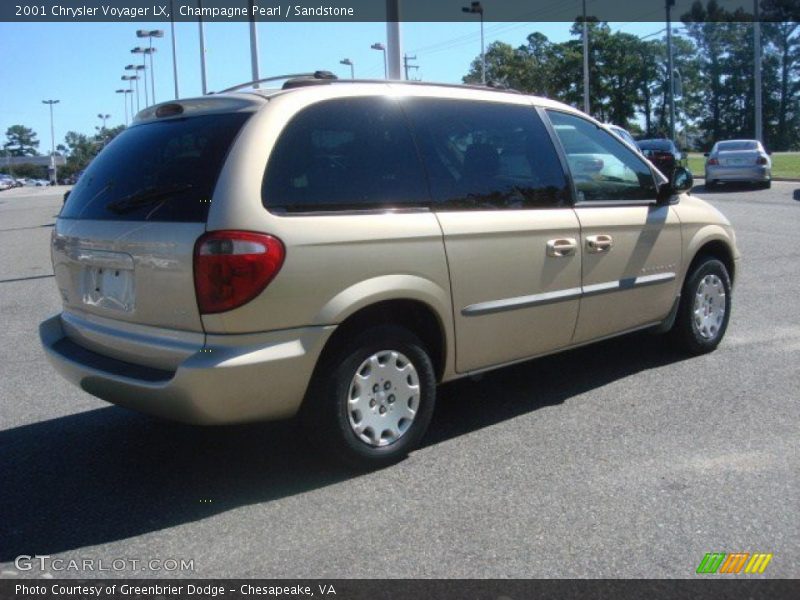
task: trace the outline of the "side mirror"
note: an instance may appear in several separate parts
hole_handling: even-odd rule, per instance
[[[690,171],[686,168],[678,165],[673,171],[670,177],[670,181],[661,185],[658,191],[658,204],[665,204],[669,202],[673,196],[691,190],[694,184],[693,177]]]
[[[71,190],[69,190],[65,192],[63,198],[63,203],[67,203],[66,202],[71,192]]]
[[[705,157],[707,157],[711,154],[708,152],[704,152],[703,155]]]
[[[766,153],[771,156],[772,155],[772,151],[771,150],[767,150]]]

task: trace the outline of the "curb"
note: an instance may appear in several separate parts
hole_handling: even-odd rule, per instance
[[[772,181],[787,182],[791,182],[800,183],[800,178],[784,177],[772,177],[771,179]],[[703,180],[704,182],[705,178],[702,176],[693,176],[694,181]]]

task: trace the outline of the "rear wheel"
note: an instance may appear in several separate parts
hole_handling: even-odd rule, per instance
[[[767,181],[761,183],[760,187],[761,187],[764,189],[770,189],[771,187],[771,180],[767,180]]]
[[[703,257],[693,268],[684,283],[676,321],[671,332],[672,337],[679,347],[693,354],[701,354],[713,351],[718,346],[725,334],[730,316],[731,302],[731,284],[729,275],[724,264],[713,257]]]
[[[435,402],[436,383],[433,365],[426,350],[418,338],[408,330],[394,326],[379,326],[367,330],[343,344],[324,358],[312,383],[304,405],[303,418],[310,439],[328,456],[342,463],[359,468],[378,468],[399,461],[419,444],[430,422]]]

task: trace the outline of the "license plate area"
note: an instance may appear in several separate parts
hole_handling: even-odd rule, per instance
[[[126,254],[94,251],[80,253],[78,259],[81,264],[81,297],[84,304],[92,307],[129,313],[135,309],[135,282],[132,256]]]

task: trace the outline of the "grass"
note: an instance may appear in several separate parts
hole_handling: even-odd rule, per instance
[[[800,152],[777,152],[772,154],[772,173],[773,177],[780,177],[800,179]],[[689,158],[689,168],[695,177],[703,177],[705,157],[700,153],[690,153]]]

